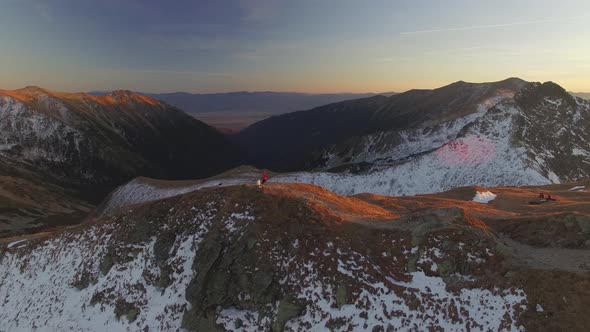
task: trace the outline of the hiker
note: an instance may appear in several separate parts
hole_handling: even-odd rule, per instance
[[[264,185],[265,181],[266,183],[268,179],[268,176],[266,172],[266,170],[264,170],[261,178],[261,185]]]
[[[262,185],[268,180],[268,176],[265,170],[264,170],[262,175],[260,179],[257,180],[257,184],[259,188],[262,188]]]

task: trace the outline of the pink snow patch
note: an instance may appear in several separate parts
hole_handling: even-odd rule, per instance
[[[480,164],[488,161],[495,155],[495,143],[484,137],[480,137],[468,136],[470,137],[460,138],[448,143],[436,150],[435,154],[440,162],[446,165],[469,164]]]

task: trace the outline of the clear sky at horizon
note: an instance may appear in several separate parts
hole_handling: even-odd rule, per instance
[[[80,91],[126,89],[148,92],[298,91],[303,92],[368,92],[403,91],[414,88],[434,88],[459,80],[474,82],[495,81],[515,76],[530,81],[553,81],[572,91],[590,91],[590,0],[514,0],[510,1],[436,0],[399,1],[321,0],[280,1],[276,0],[159,1],[153,0],[0,0],[0,89],[14,89],[33,84],[58,91]]]

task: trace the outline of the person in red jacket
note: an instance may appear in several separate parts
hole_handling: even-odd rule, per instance
[[[266,181],[267,183],[268,178],[268,174],[267,176],[266,170],[264,170],[261,178],[261,185],[263,185]]]

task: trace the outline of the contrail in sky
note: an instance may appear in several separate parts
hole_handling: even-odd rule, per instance
[[[441,32],[458,31],[480,29],[495,28],[516,26],[549,23],[562,22],[571,21],[589,17],[587,16],[580,16],[582,17],[577,17],[558,19],[540,20],[519,22],[515,22],[499,24],[484,25],[478,26],[457,27],[451,28],[443,28],[423,30],[401,32],[399,33],[403,35],[432,33]]]

